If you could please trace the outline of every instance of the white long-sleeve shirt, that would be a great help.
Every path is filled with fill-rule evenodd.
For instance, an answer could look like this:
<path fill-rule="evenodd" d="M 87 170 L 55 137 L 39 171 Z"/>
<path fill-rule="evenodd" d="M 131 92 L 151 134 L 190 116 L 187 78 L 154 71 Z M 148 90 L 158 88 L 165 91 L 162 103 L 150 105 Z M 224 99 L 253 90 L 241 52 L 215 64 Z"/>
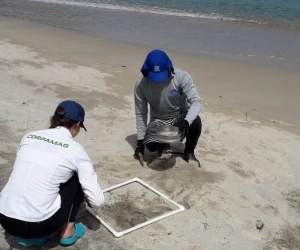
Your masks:
<path fill-rule="evenodd" d="M 36 222 L 45 220 L 51 217 L 54 213 L 58 211 L 61 205 L 61 198 L 59 194 L 59 185 L 69 180 L 75 172 L 77 172 L 81 186 L 91 205 L 97 207 L 103 203 L 104 199 L 103 193 L 98 183 L 97 177 L 90 159 L 83 147 L 78 143 L 74 141 L 70 132 L 66 128 L 60 127 L 59 128 L 36 131 L 26 134 L 21 141 L 15 162 L 14 167 L 8 182 L 0 194 L 0 213 L 8 217 L 30 222 Z"/>

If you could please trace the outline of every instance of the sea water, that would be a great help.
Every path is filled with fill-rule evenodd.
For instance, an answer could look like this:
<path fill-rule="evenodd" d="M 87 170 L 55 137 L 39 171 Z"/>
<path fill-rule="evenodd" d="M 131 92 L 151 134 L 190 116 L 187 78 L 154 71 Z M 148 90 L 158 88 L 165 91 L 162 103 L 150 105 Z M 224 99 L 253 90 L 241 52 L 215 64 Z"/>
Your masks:
<path fill-rule="evenodd" d="M 15 0 L 0 0 L 0 15 L 39 22 L 63 28 L 70 28 L 84 33 L 147 45 L 154 47 L 189 53 L 242 61 L 258 64 L 281 67 L 293 70 L 300 71 L 300 0 L 154 0 L 150 1 L 142 0 Z"/>

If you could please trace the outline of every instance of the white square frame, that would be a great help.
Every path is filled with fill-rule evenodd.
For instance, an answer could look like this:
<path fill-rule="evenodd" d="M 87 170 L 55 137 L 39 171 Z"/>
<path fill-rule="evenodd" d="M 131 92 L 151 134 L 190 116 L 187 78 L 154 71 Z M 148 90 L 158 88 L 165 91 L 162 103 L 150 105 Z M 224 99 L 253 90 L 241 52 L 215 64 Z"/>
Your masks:
<path fill-rule="evenodd" d="M 131 183 L 136 182 L 140 183 L 140 184 L 149 189 L 153 192 L 162 197 L 177 207 L 178 209 L 170 211 L 170 212 L 164 214 L 153 218 L 148 221 L 135 225 L 135 226 L 120 232 L 119 232 L 115 230 L 106 222 L 100 217 L 94 213 L 94 212 L 91 208 L 87 207 L 87 211 L 104 226 L 116 237 L 120 237 L 126 234 L 143 227 L 158 221 L 175 214 L 179 212 L 181 212 L 185 210 L 184 206 L 181 205 L 172 200 L 168 197 L 157 190 L 153 188 L 138 178 L 134 178 L 132 179 L 124 182 L 114 186 L 108 188 L 104 190 L 103 189 L 103 193 L 113 190 Z"/>

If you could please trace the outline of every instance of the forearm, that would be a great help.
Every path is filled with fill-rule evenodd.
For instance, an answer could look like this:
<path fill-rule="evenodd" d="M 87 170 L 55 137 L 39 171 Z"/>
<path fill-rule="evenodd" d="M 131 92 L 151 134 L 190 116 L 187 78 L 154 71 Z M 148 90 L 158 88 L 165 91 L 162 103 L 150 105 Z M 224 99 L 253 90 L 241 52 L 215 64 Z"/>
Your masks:
<path fill-rule="evenodd" d="M 85 150 L 81 149 L 77 152 L 76 157 L 76 162 L 75 164 L 77 168 L 77 172 L 82 189 L 89 201 L 89 204 L 94 207 L 98 207 L 102 205 L 104 201 L 104 196 L 99 184 L 98 181 L 97 175 L 94 170 L 93 165 L 90 159 L 86 153 Z"/>
<path fill-rule="evenodd" d="M 104 196 L 102 191 L 98 183 L 98 181 L 97 176 L 95 172 L 91 172 L 87 169 L 85 170 L 79 171 L 79 180 L 82 187 L 84 193 L 88 199 L 89 203 L 92 207 L 99 207 L 103 204 L 104 200 Z"/>
<path fill-rule="evenodd" d="M 187 114 L 185 119 L 189 122 L 189 125 L 193 124 L 192 123 L 196 118 L 198 116 L 202 109 L 203 108 L 201 99 L 194 84 L 192 79 L 189 74 L 185 73 L 182 79 L 182 84 L 181 86 L 183 94 L 185 95 L 190 106 Z"/>
<path fill-rule="evenodd" d="M 146 98 L 144 96 L 142 91 L 139 87 L 138 82 L 135 87 L 135 109 L 136 119 L 137 135 L 137 139 L 140 140 L 144 139 L 144 137 L 147 125 L 148 108 L 147 104 L 148 105 Z"/>
<path fill-rule="evenodd" d="M 144 139 L 146 129 L 147 125 L 147 114 L 142 115 L 138 114 L 136 114 L 136 118 L 137 134 L 137 140 L 141 140 Z"/>
<path fill-rule="evenodd" d="M 194 101 L 191 105 L 185 118 L 188 122 L 190 126 L 191 125 L 193 121 L 194 121 L 201 111 L 203 106 L 202 107 L 202 103 L 201 100 L 196 100 L 198 101 Z"/>

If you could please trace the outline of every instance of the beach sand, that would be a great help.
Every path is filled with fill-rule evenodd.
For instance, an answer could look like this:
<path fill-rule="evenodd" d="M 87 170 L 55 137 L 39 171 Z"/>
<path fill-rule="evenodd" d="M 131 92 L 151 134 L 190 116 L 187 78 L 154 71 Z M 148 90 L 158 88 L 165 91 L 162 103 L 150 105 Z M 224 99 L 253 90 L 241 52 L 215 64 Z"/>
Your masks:
<path fill-rule="evenodd" d="M 104 189 L 135 177 L 139 178 L 185 207 L 185 211 L 135 231 L 117 239 L 104 227 L 88 214 L 82 220 L 87 228 L 86 236 L 67 249 L 210 249 L 250 250 L 299 249 L 300 241 L 300 190 L 299 186 L 300 138 L 300 117 L 299 113 L 300 73 L 275 68 L 258 66 L 173 52 L 168 52 L 175 65 L 188 71 L 193 78 L 204 104 L 204 109 L 201 114 L 203 129 L 195 154 L 201 161 L 201 169 L 189 165 L 178 155 L 146 156 L 147 166 L 143 167 L 132 157 L 136 141 L 136 133 L 133 96 L 134 84 L 140 74 L 139 70 L 146 55 L 152 48 L 108 39 L 90 36 L 71 31 L 31 22 L 0 18 L 0 170 L 0 191 L 5 184 L 12 168 L 18 144 L 24 134 L 30 131 L 47 128 L 49 124 L 49 119 L 58 103 L 66 99 L 76 100 L 85 107 L 87 134 L 83 130 L 76 138 L 85 148 L 92 160 L 101 186 Z M 14 243 L 13 239 L 0 227 L 0 249 L 10 249 L 9 244 L 15 249 L 23 249 Z M 43 249 L 63 249 L 58 244 L 58 235 L 54 235 Z M 183 145 L 173 145 L 181 150 Z"/>

